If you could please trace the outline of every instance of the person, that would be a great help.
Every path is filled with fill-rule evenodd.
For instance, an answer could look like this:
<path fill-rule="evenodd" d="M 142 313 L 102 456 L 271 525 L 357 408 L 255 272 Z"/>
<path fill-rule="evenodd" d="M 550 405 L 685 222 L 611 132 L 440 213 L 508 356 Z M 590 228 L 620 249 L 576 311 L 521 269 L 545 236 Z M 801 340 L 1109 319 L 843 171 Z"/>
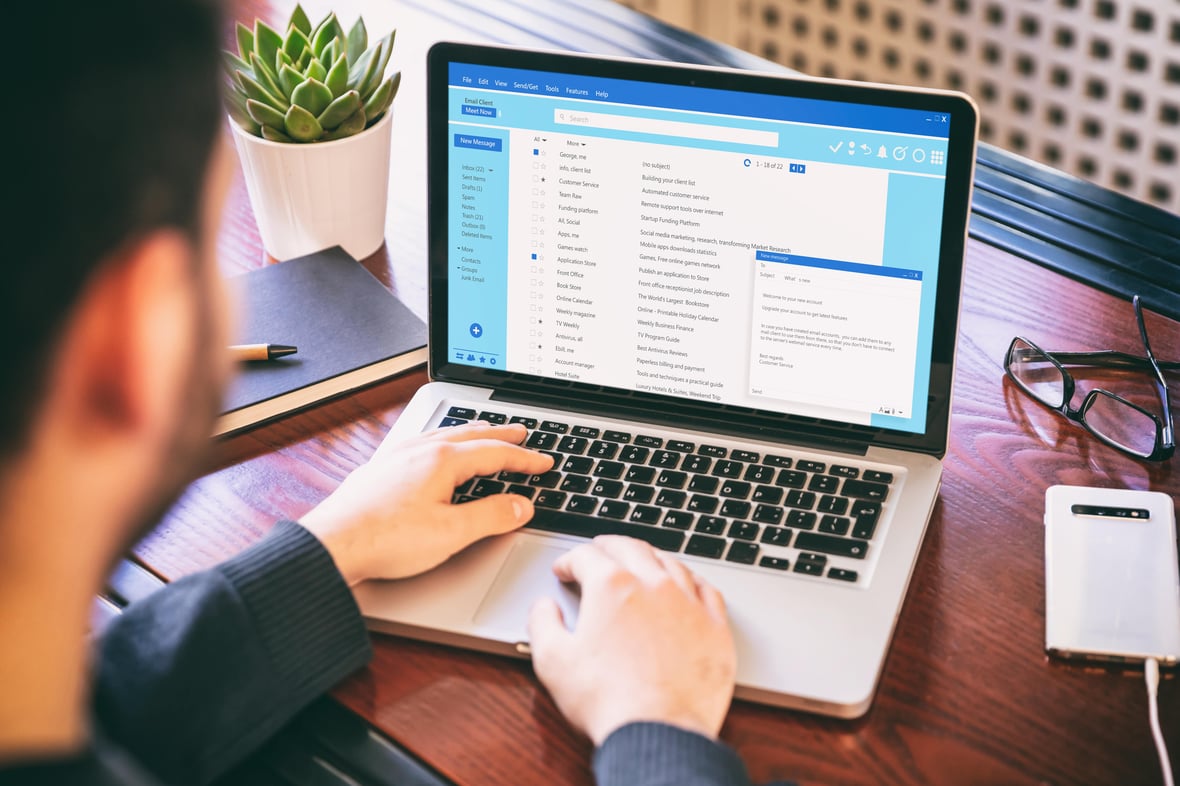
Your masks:
<path fill-rule="evenodd" d="M 0 783 L 206 783 L 243 759 L 303 706 L 369 660 L 370 643 L 349 587 L 369 578 L 396 578 L 424 572 L 476 540 L 519 527 L 533 515 L 529 499 L 506 494 L 453 506 L 451 492 L 469 477 L 505 470 L 537 474 L 552 460 L 521 446 L 523 426 L 470 425 L 386 445 L 301 520 L 279 522 L 262 542 L 215 568 L 185 578 L 130 606 L 95 643 L 87 638 L 89 608 L 115 561 L 147 531 L 199 471 L 227 376 L 225 304 L 215 259 L 216 228 L 230 173 L 218 87 L 222 20 L 215 0 L 118 0 L 73 5 L 63 15 L 51 4 L 20 4 L 9 19 L 17 47 L 10 60 L 34 64 L 35 83 L 21 91 L 21 119 L 8 126 L 10 210 L 0 303 L 0 326 L 8 343 L 0 392 Z M 529 621 L 535 672 L 571 724 L 594 741 L 594 771 L 600 784 L 745 784 L 747 774 L 735 753 L 716 740 L 734 690 L 735 652 L 722 597 L 673 557 L 634 540 L 605 537 L 570 550 L 553 566 L 559 578 L 582 587 L 578 626 L 568 629 L 554 600 L 539 600 Z"/>

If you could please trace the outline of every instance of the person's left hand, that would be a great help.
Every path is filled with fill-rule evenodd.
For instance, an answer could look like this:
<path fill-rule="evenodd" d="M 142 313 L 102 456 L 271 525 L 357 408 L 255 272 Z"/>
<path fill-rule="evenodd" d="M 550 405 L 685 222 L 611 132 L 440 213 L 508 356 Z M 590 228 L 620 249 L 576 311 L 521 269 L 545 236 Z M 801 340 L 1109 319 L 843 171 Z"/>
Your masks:
<path fill-rule="evenodd" d="M 383 442 L 369 462 L 355 470 L 330 496 L 300 519 L 300 523 L 320 539 L 350 586 L 370 578 L 403 578 L 429 570 L 475 541 L 518 528 L 534 515 L 530 499 L 516 494 L 500 494 L 456 505 L 450 501 L 456 487 L 474 476 L 506 471 L 538 474 L 551 469 L 551 457 L 519 446 L 527 433 L 525 427 L 517 424 L 500 426 L 478 423 L 427 432 L 400 443 Z"/>

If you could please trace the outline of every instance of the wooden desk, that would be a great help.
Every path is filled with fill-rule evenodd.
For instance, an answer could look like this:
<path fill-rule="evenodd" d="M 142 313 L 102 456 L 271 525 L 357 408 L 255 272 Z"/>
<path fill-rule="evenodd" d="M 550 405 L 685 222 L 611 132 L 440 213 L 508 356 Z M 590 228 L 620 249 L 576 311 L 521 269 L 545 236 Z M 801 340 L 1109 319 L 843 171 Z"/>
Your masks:
<path fill-rule="evenodd" d="M 1180 495 L 1176 461 L 1153 466 L 1128 460 L 1021 396 L 1002 377 L 1002 356 L 1013 334 L 1023 334 L 1047 348 L 1110 348 L 1139 352 L 1129 304 L 974 240 L 967 256 L 951 444 L 945 463 L 943 489 L 920 556 L 874 706 L 864 719 L 848 722 L 736 703 L 722 734 L 744 757 L 755 779 L 793 778 L 804 784 L 951 783 L 1158 783 L 1159 771 L 1148 728 L 1142 673 L 1090 670 L 1049 662 L 1042 651 L 1044 619 L 1042 493 L 1049 484 L 1066 483 L 1149 488 Z M 442 773 L 461 784 L 576 784 L 589 782 L 589 744 L 567 728 L 526 663 L 378 636 L 373 664 L 341 685 L 335 696 Z M 169 579 L 209 566 L 258 539 L 278 517 L 299 517 L 369 456 L 425 374 L 421 371 L 220 444 L 215 465 L 172 510 L 158 531 L 135 550 L 142 562 Z M 629 14 L 603 0 L 485 1 L 496 8 L 497 20 L 483 17 L 474 2 L 382 2 L 364 10 L 370 31 L 400 26 L 395 60 L 406 75 L 395 109 L 394 170 L 386 248 L 367 261 L 415 311 L 425 316 L 425 218 L 423 58 L 430 41 L 447 37 L 625 53 L 653 43 L 627 16 L 627 35 L 600 36 L 601 20 Z M 259 266 L 265 260 L 241 182 L 237 183 L 218 244 L 227 274 Z M 1180 686 L 1170 677 L 1161 686 L 1162 723 L 1174 756 L 1180 756 Z M 1171 360 L 1180 354 L 1180 324 L 1149 314 L 1149 329 L 1158 352 Z M 238 16 L 283 19 L 289 3 L 240 0 Z M 693 44 L 662 39 L 660 54 L 688 57 Z M 350 23 L 362 3 L 352 0 L 332 5 Z M 325 12 L 326 2 L 307 3 L 313 17 Z M 721 51 L 738 63 L 745 56 Z"/>

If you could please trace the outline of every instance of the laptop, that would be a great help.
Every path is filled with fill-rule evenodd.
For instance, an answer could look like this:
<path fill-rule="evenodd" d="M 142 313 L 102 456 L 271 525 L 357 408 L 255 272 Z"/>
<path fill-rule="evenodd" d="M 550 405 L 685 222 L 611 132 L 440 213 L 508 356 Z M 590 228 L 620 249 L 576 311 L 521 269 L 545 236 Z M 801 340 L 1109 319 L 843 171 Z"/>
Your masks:
<path fill-rule="evenodd" d="M 456 490 L 457 503 L 500 492 L 530 495 L 538 513 L 527 529 L 478 543 L 427 574 L 407 580 L 365 583 L 356 594 L 371 630 L 527 658 L 527 609 L 542 594 L 557 598 L 572 625 L 578 596 L 550 573 L 554 558 L 599 533 L 629 534 L 672 552 L 725 594 L 738 648 L 737 698 L 852 719 L 868 711 L 939 488 L 947 436 L 962 270 L 977 132 L 977 108 L 961 94 L 682 65 L 440 42 L 428 54 L 429 383 L 417 392 L 395 425 L 394 439 L 474 420 L 525 423 L 529 446 L 555 455 L 553 472 L 475 478 Z"/>

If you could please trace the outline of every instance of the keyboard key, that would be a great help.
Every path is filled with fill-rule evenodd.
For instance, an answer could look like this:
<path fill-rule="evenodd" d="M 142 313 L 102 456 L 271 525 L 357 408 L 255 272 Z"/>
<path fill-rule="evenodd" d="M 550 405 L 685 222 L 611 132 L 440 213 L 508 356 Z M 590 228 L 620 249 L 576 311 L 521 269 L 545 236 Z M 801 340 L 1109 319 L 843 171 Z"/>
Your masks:
<path fill-rule="evenodd" d="M 869 543 L 865 541 L 810 532 L 800 532 L 796 539 L 795 548 L 860 559 L 864 559 L 868 551 Z"/>
<path fill-rule="evenodd" d="M 567 475 L 561 483 L 559 488 L 564 491 L 580 494 L 589 491 L 593 483 L 592 478 L 584 475 Z"/>
<path fill-rule="evenodd" d="M 680 467 L 682 470 L 697 473 L 703 473 L 708 472 L 712 464 L 712 459 L 698 454 L 685 456 L 685 457 Z"/>
<path fill-rule="evenodd" d="M 625 479 L 631 482 L 640 483 L 651 483 L 655 475 L 655 469 L 651 467 L 641 466 L 630 466 L 625 475 Z"/>
<path fill-rule="evenodd" d="M 566 434 L 569 430 L 568 424 L 546 420 L 547 421 L 542 421 L 539 427 L 542 431 L 555 433 L 558 434 Z"/>
<path fill-rule="evenodd" d="M 688 478 L 687 474 L 683 472 L 672 470 L 665 470 L 660 472 L 655 483 L 659 486 L 670 488 L 683 488 L 687 482 Z"/>
<path fill-rule="evenodd" d="M 744 480 L 758 483 L 769 483 L 773 481 L 776 471 L 772 468 L 756 464 L 750 464 L 744 474 Z"/>
<path fill-rule="evenodd" d="M 763 504 L 759 504 L 755 509 L 752 518 L 753 521 L 765 524 L 779 524 L 782 520 L 784 511 L 781 507 Z"/>
<path fill-rule="evenodd" d="M 760 530 L 759 526 L 749 522 L 736 521 L 731 524 L 728 533 L 729 537 L 744 540 L 752 541 L 756 539 Z"/>
<path fill-rule="evenodd" d="M 881 509 L 881 504 L 877 502 L 868 500 L 858 499 L 853 501 L 850 513 L 853 517 L 870 516 L 879 516 Z"/>
<path fill-rule="evenodd" d="M 771 486 L 762 485 L 755 488 L 752 495 L 751 500 L 755 502 L 763 503 L 773 505 L 778 505 L 782 500 L 784 493 L 783 489 Z"/>
<path fill-rule="evenodd" d="M 659 491 L 655 504 L 662 507 L 677 508 L 681 508 L 685 503 L 687 496 L 685 492 L 665 489 Z"/>
<path fill-rule="evenodd" d="M 474 497 L 484 497 L 504 492 L 505 484 L 501 482 L 487 478 L 480 478 L 471 489 L 470 494 Z"/>
<path fill-rule="evenodd" d="M 626 519 L 630 511 L 630 503 L 611 499 L 603 502 L 598 511 L 598 515 L 608 518 L 617 519 Z"/>
<path fill-rule="evenodd" d="M 593 468 L 594 460 L 588 457 L 582 456 L 571 456 L 566 458 L 561 468 L 563 472 L 581 474 L 589 474 Z"/>
<path fill-rule="evenodd" d="M 776 486 L 788 488 L 802 488 L 806 480 L 806 474 L 802 472 L 794 470 L 783 469 L 779 473 L 775 481 Z"/>
<path fill-rule="evenodd" d="M 695 534 L 690 537 L 684 553 L 688 555 L 699 556 L 716 559 L 721 557 L 726 545 L 726 540 L 699 534 Z"/>
<path fill-rule="evenodd" d="M 469 420 L 451 417 L 444 417 L 439 424 L 439 428 L 445 428 L 468 424 Z"/>
<path fill-rule="evenodd" d="M 532 499 L 537 494 L 538 489 L 534 487 L 518 483 L 510 485 L 506 490 L 506 493 L 519 495 Z"/>
<path fill-rule="evenodd" d="M 893 474 L 889 472 L 870 470 L 866 470 L 863 477 L 864 481 L 877 482 L 887 484 L 892 483 L 894 478 Z"/>
<path fill-rule="evenodd" d="M 789 560 L 775 557 L 764 556 L 759 562 L 760 566 L 772 569 L 784 571 L 788 570 L 790 565 Z"/>
<path fill-rule="evenodd" d="M 717 458 L 722 458 L 726 457 L 728 452 L 726 448 L 718 446 L 708 445 L 701 445 L 698 451 L 701 455 Z"/>
<path fill-rule="evenodd" d="M 759 550 L 759 546 L 755 543 L 735 542 L 731 544 L 725 560 L 742 564 L 754 564 L 757 558 Z"/>
<path fill-rule="evenodd" d="M 839 515 L 843 515 L 847 512 L 849 505 L 849 499 L 846 497 L 840 497 L 825 495 L 820 500 L 816 510 L 822 513 L 827 513 Z"/>
<path fill-rule="evenodd" d="M 843 465 L 832 465 L 829 470 L 830 474 L 848 478 L 857 478 L 859 475 L 859 469 L 855 467 Z"/>
<path fill-rule="evenodd" d="M 648 525 L 654 525 L 658 523 L 663 512 L 659 508 L 643 505 L 637 505 L 632 511 L 629 518 L 630 521 Z"/>
<path fill-rule="evenodd" d="M 822 575 L 826 564 L 826 558 L 821 556 L 803 553 L 798 556 L 794 570 L 796 572 L 811 575 Z"/>
<path fill-rule="evenodd" d="M 559 484 L 561 480 L 561 473 L 552 470 L 541 474 L 529 476 L 529 483 L 535 486 L 546 489 L 556 488 Z"/>
<path fill-rule="evenodd" d="M 857 572 L 851 570 L 836 568 L 834 567 L 829 569 L 827 576 L 837 580 L 849 582 L 854 582 L 857 580 L 858 576 Z"/>
<path fill-rule="evenodd" d="M 651 501 L 655 494 L 655 490 L 653 487 L 639 484 L 630 484 L 627 488 L 623 496 L 624 499 L 632 502 L 647 503 Z"/>
<path fill-rule="evenodd" d="M 728 520 L 716 516 L 702 515 L 699 519 L 696 527 L 696 531 L 708 534 L 717 535 L 723 535 L 728 525 Z"/>
<path fill-rule="evenodd" d="M 447 417 L 466 420 L 471 420 L 476 418 L 476 413 L 475 409 L 456 406 L 452 406 L 447 413 Z"/>
<path fill-rule="evenodd" d="M 660 468 L 675 468 L 679 465 L 681 458 L 681 454 L 672 451 L 662 450 L 657 450 L 653 453 L 649 465 Z"/>
<path fill-rule="evenodd" d="M 599 497 L 605 497 L 613 499 L 617 498 L 622 494 L 623 488 L 623 483 L 617 480 L 599 479 L 595 483 L 591 491 L 592 494 Z"/>
<path fill-rule="evenodd" d="M 606 430 L 602 435 L 602 439 L 606 441 L 625 444 L 626 443 L 630 443 L 632 438 L 630 433 L 613 430 Z"/>
<path fill-rule="evenodd" d="M 480 412 L 477 419 L 494 424 L 503 424 L 507 422 L 507 416 L 503 414 L 484 411 L 486 412 Z"/>
<path fill-rule="evenodd" d="M 741 476 L 744 465 L 739 462 L 728 460 L 720 460 L 715 465 L 712 474 L 716 476 L 728 478 L 737 478 Z"/>
<path fill-rule="evenodd" d="M 559 452 L 575 454 L 580 454 L 584 452 L 589 442 L 584 438 L 569 436 L 561 438 L 556 448 Z"/>
<path fill-rule="evenodd" d="M 629 445 L 624 447 L 618 458 L 624 462 L 635 463 L 645 463 L 650 452 L 648 448 Z"/>
<path fill-rule="evenodd" d="M 793 464 L 793 460 L 788 457 L 784 457 L 776 455 L 766 455 L 764 458 L 763 463 L 768 466 L 783 468 L 791 468 Z"/>
<path fill-rule="evenodd" d="M 663 444 L 663 438 L 644 435 L 640 435 L 635 438 L 635 444 L 646 447 L 655 448 L 660 448 Z"/>
<path fill-rule="evenodd" d="M 719 512 L 721 516 L 726 516 L 736 518 L 744 518 L 748 516 L 751 507 L 750 503 L 731 499 L 724 502 Z"/>
<path fill-rule="evenodd" d="M 680 511 L 669 511 L 664 514 L 662 524 L 663 526 L 677 529 L 686 530 L 690 529 L 694 518 L 693 514 Z"/>
<path fill-rule="evenodd" d="M 719 478 L 703 475 L 694 475 L 688 486 L 688 490 L 707 494 L 715 493 L 720 483 Z"/>
<path fill-rule="evenodd" d="M 607 461 L 603 460 L 598 462 L 594 469 L 593 474 L 598 477 L 602 477 L 612 479 L 617 479 L 623 476 L 627 466 L 619 462 Z"/>
<path fill-rule="evenodd" d="M 497 475 L 497 479 L 509 483 L 524 483 L 528 482 L 530 476 L 524 473 L 516 472 L 502 471 Z"/>
<path fill-rule="evenodd" d="M 761 542 L 771 545 L 788 547 L 793 536 L 792 530 L 772 526 L 768 526 L 763 529 L 761 538 Z"/>
<path fill-rule="evenodd" d="M 458 494 L 468 494 L 470 490 L 477 480 L 477 478 L 471 478 L 456 488 L 455 493 Z"/>
<path fill-rule="evenodd" d="M 542 490 L 534 502 L 537 507 L 556 509 L 560 509 L 565 503 L 568 496 L 565 492 L 550 490 Z"/>
<path fill-rule="evenodd" d="M 688 510 L 699 513 L 711 514 L 716 512 L 719 502 L 716 497 L 698 494 L 691 497 L 688 503 Z"/>
<path fill-rule="evenodd" d="M 599 504 L 599 500 L 593 497 L 579 495 L 575 495 L 569 501 L 567 508 L 569 512 L 590 514 L 596 510 Z"/>
<path fill-rule="evenodd" d="M 537 429 L 538 422 L 535 418 L 520 416 L 512 416 L 509 421 L 510 423 L 517 424 L 523 424 L 529 429 Z"/>
<path fill-rule="evenodd" d="M 593 457 L 603 459 L 613 459 L 619 450 L 619 445 L 606 441 L 598 440 L 591 443 L 588 455 Z"/>
<path fill-rule="evenodd" d="M 834 493 L 839 487 L 840 478 L 834 476 L 817 474 L 813 475 L 808 485 L 808 490 L 826 493 Z M 846 483 L 851 482 L 855 483 L 856 481 L 845 481 Z"/>
<path fill-rule="evenodd" d="M 796 468 L 802 471 L 817 473 L 823 473 L 827 466 L 821 462 L 803 460 L 796 463 Z"/>
<path fill-rule="evenodd" d="M 793 528 L 810 530 L 814 528 L 818 519 L 817 514 L 813 512 L 800 510 L 791 510 L 788 514 L 785 524 Z"/>
<path fill-rule="evenodd" d="M 695 447 L 694 443 L 680 440 L 669 440 L 666 446 L 668 450 L 681 452 L 682 453 L 692 453 L 695 451 Z"/>
<path fill-rule="evenodd" d="M 852 537 L 868 540 L 872 538 L 875 533 L 881 510 L 879 503 L 858 500 L 853 506 L 852 511 L 854 522 Z"/>
<path fill-rule="evenodd" d="M 678 551 L 684 543 L 685 537 L 683 533 L 672 530 L 575 514 L 565 511 L 538 509 L 526 527 L 546 531 L 575 535 L 590 538 L 600 534 L 613 534 L 629 536 L 645 541 L 658 548 L 669 551 Z M 583 498 L 597 505 L 596 499 Z"/>
<path fill-rule="evenodd" d="M 751 484 L 743 481 L 728 480 L 721 484 L 720 494 L 726 497 L 738 499 L 744 499 L 748 497 L 751 489 Z"/>
<path fill-rule="evenodd" d="M 572 436 L 590 439 L 596 439 L 599 435 L 599 429 L 585 426 L 574 426 L 570 432 Z"/>
<path fill-rule="evenodd" d="M 861 480 L 848 479 L 844 481 L 841 493 L 845 496 L 881 501 L 885 500 L 888 495 L 889 489 L 887 485 Z"/>
<path fill-rule="evenodd" d="M 744 462 L 748 463 L 753 462 L 757 462 L 761 459 L 758 453 L 744 450 L 735 450 L 731 452 L 730 457 L 732 460 Z"/>
<path fill-rule="evenodd" d="M 838 535 L 847 535 L 851 522 L 849 518 L 828 514 L 823 516 L 820 520 L 818 531 Z"/>
<path fill-rule="evenodd" d="M 558 438 L 555 434 L 538 431 L 534 431 L 524 443 L 527 447 L 539 450 L 550 450 L 557 444 Z"/>
<path fill-rule="evenodd" d="M 783 502 L 785 506 L 799 509 L 808 510 L 812 509 L 815 505 L 817 497 L 814 493 L 806 491 L 801 491 L 796 489 L 788 492 Z"/>

